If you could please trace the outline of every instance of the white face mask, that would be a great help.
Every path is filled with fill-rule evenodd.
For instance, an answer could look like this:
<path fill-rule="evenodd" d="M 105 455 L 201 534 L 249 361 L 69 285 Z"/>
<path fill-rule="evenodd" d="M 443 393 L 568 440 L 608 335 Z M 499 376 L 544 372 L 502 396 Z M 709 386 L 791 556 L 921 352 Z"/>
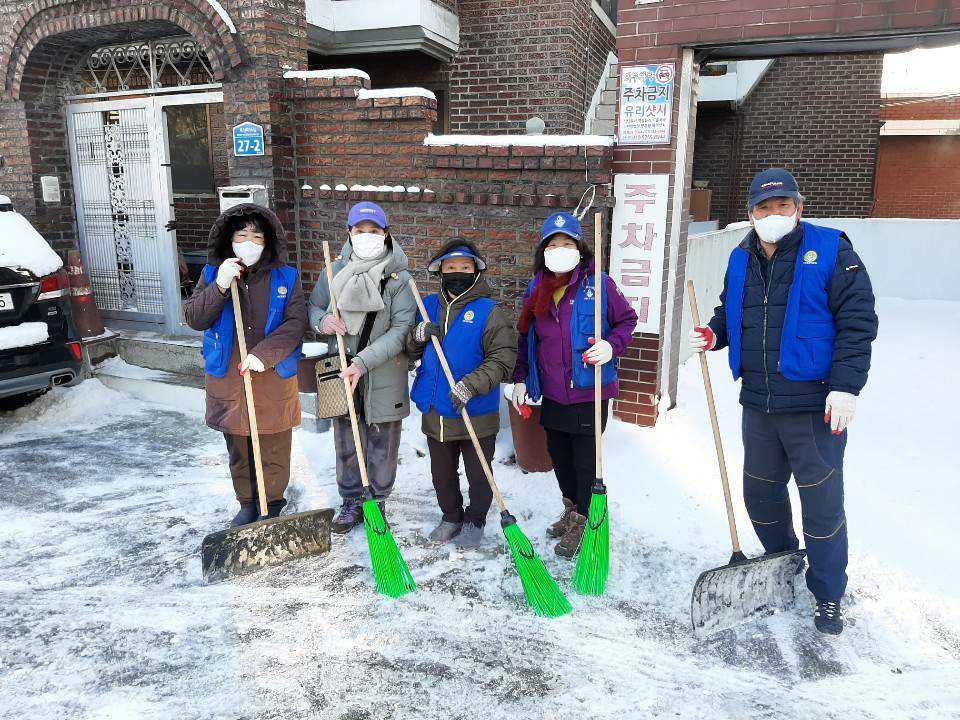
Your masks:
<path fill-rule="evenodd" d="M 234 254 L 248 267 L 257 263 L 263 252 L 264 246 L 251 241 L 245 241 L 243 242 L 233 242 L 232 247 Z"/>
<path fill-rule="evenodd" d="M 563 247 L 555 247 L 544 250 L 544 260 L 548 269 L 555 273 L 564 273 L 570 271 L 576 267 L 581 259 L 580 251 L 575 248 Z"/>
<path fill-rule="evenodd" d="M 762 241 L 773 244 L 778 242 L 796 227 L 798 218 L 796 212 L 790 216 L 776 215 L 771 215 L 758 219 L 754 218 L 754 227 L 758 235 Z"/>
<path fill-rule="evenodd" d="M 385 236 L 374 233 L 358 233 L 351 236 L 351 244 L 353 252 L 359 259 L 366 260 L 374 259 L 383 254 L 385 243 Z"/>

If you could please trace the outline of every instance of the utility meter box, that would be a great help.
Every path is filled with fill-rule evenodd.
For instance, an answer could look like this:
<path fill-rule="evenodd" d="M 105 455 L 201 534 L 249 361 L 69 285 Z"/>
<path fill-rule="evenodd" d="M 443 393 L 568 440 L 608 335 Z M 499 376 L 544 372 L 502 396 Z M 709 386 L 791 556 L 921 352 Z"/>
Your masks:
<path fill-rule="evenodd" d="M 264 207 L 268 207 L 268 197 L 266 187 L 261 185 L 237 185 L 218 188 L 219 201 L 221 213 L 236 205 L 247 203 L 252 203 L 260 205 Z"/>

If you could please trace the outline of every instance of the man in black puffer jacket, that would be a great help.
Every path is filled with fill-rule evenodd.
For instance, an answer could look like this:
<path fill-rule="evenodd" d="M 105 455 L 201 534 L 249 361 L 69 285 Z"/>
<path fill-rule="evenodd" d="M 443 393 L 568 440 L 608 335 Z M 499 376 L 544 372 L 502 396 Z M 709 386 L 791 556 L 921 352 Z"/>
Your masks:
<path fill-rule="evenodd" d="M 838 635 L 842 630 L 841 600 L 845 592 L 848 548 L 843 499 L 843 458 L 847 437 L 846 428 L 855 413 L 856 397 L 866 383 L 878 321 L 869 276 L 844 232 L 800 221 L 804 204 L 794 177 L 784 169 L 772 169 L 759 173 L 751 184 L 748 209 L 753 229 L 731 255 L 719 304 L 708 326 L 691 330 L 691 346 L 698 351 L 728 348 L 733 378 L 742 377 L 740 401 L 743 406 L 744 500 L 755 529 L 767 553 L 798 549 L 799 543 L 794 531 L 787 482 L 793 473 L 801 498 L 804 534 L 809 563 L 806 582 L 817 601 L 815 624 L 819 631 Z"/>

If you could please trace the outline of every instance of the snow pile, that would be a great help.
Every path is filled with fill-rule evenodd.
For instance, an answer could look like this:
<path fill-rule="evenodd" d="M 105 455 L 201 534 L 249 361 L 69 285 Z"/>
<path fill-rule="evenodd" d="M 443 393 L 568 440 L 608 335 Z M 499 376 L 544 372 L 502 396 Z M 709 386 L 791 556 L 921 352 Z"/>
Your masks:
<path fill-rule="evenodd" d="M 15 212 L 2 212 L 0 216 L 0 266 L 26 269 L 38 277 L 53 273 L 62 267 L 63 262 L 24 216 Z"/>
<path fill-rule="evenodd" d="M 437 135 L 429 134 L 424 140 L 424 146 L 483 146 L 506 147 L 511 146 L 534 147 L 561 146 L 565 147 L 602 146 L 612 146 L 614 141 L 612 137 L 596 135 L 447 135 Z"/>
<path fill-rule="evenodd" d="M 433 92 L 423 88 L 415 87 L 402 87 L 400 88 L 392 88 L 372 90 L 364 89 L 358 91 L 357 99 L 360 100 L 383 98 L 424 97 L 429 99 L 436 100 L 436 96 Z"/>
<path fill-rule="evenodd" d="M 322 78 L 329 79 L 351 77 L 356 77 L 370 81 L 370 77 L 367 73 L 361 70 L 353 68 L 347 68 L 343 69 L 334 69 L 303 71 L 296 71 L 292 70 L 284 72 L 283 77 L 287 79 L 303 79 Z"/>
<path fill-rule="evenodd" d="M 43 322 L 27 322 L 19 325 L 4 327 L 0 327 L 0 350 L 31 346 L 45 342 L 49 337 L 47 324 Z"/>

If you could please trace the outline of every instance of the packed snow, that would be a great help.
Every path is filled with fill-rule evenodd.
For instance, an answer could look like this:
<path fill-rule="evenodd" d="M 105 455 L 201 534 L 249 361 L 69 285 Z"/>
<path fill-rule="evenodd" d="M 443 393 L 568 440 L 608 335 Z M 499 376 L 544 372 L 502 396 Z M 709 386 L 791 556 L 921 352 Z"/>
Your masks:
<path fill-rule="evenodd" d="M 960 717 L 960 576 L 953 566 L 960 487 L 952 470 L 956 425 L 949 399 L 960 395 L 955 367 L 960 338 L 942 332 L 960 314 L 960 303 L 882 300 L 873 372 L 850 431 L 845 477 L 851 558 L 846 630 L 839 638 L 824 637 L 813 631 L 809 599 L 780 615 L 697 641 L 690 632 L 689 597 L 698 572 L 727 562 L 730 549 L 709 421 L 697 361 L 680 367 L 678 408 L 665 413 L 654 431 L 612 421 L 604 437 L 605 473 L 611 503 L 612 571 L 607 595 L 588 599 L 569 593 L 575 613 L 556 620 L 537 619 L 526 606 L 493 510 L 482 550 L 462 555 L 426 544 L 425 535 L 439 518 L 417 414 L 405 421 L 396 491 L 387 504 L 392 530 L 419 586 L 399 601 L 375 595 L 363 531 L 333 539 L 333 551 L 215 586 L 202 585 L 198 549 L 204 534 L 222 528 L 236 510 L 222 436 L 204 427 L 200 417 L 112 391 L 95 380 L 53 391 L 25 409 L 0 416 L 0 547 L 6 567 L 0 586 L 0 718 L 437 718 L 762 718 L 774 720 Z M 543 532 L 561 509 L 553 473 L 522 474 L 512 462 L 510 431 L 501 432 L 494 470 L 509 507 L 555 577 L 568 589 L 573 565 L 556 557 Z M 332 435 L 295 432 L 290 511 L 338 505 Z M 731 479 L 741 475 L 738 394 L 721 351 L 709 356 Z M 746 553 L 759 553 L 734 482 L 737 519 Z"/>
<path fill-rule="evenodd" d="M 43 322 L 27 322 L 17 325 L 4 327 L 0 327 L 0 350 L 31 346 L 45 342 L 49 337 L 47 324 Z"/>
<path fill-rule="evenodd" d="M 301 79 L 322 78 L 329 79 L 333 78 L 356 77 L 370 81 L 370 77 L 366 72 L 353 68 L 345 68 L 343 69 L 334 69 L 301 71 L 291 70 L 284 73 L 283 77 L 289 79 Z"/>
<path fill-rule="evenodd" d="M 365 89 L 358 90 L 357 99 L 360 100 L 386 98 L 422 97 L 430 99 L 436 100 L 435 94 L 431 91 L 423 88 L 415 87 L 399 87 L 373 90 Z"/>
<path fill-rule="evenodd" d="M 38 278 L 55 272 L 63 266 L 62 260 L 51 248 L 26 218 L 17 212 L 1 212 L 0 217 L 0 266 L 26 269 Z"/>
<path fill-rule="evenodd" d="M 575 147 L 590 146 L 610 146 L 614 143 L 612 137 L 596 135 L 438 135 L 428 134 L 424 141 L 425 146 L 494 146 L 498 147 L 511 146 L 538 147 L 552 146 Z"/>

